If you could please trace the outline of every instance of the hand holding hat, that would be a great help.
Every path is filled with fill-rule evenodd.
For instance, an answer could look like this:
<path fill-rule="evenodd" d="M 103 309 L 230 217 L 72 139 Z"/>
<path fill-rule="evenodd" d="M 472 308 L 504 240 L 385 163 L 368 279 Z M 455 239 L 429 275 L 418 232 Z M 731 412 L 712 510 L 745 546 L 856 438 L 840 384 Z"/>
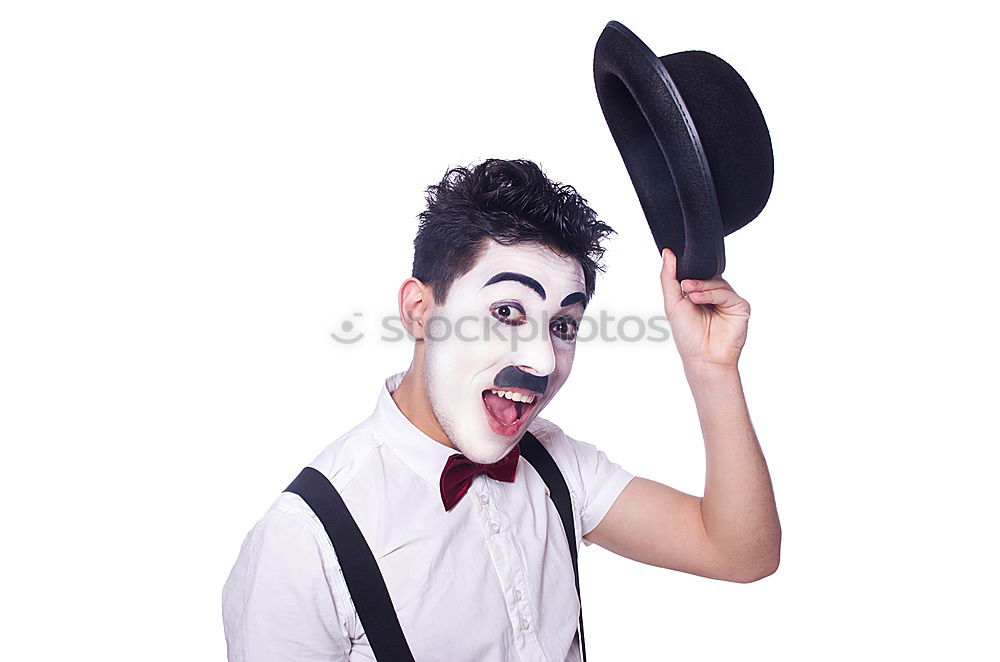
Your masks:
<path fill-rule="evenodd" d="M 668 247 L 662 251 L 663 263 L 660 275 L 663 294 L 664 311 L 669 321 L 673 339 L 686 371 L 712 369 L 735 370 L 747 337 L 750 308 L 749 303 L 735 292 L 727 281 L 720 276 L 708 280 L 678 279 L 676 273 L 677 259 Z"/>

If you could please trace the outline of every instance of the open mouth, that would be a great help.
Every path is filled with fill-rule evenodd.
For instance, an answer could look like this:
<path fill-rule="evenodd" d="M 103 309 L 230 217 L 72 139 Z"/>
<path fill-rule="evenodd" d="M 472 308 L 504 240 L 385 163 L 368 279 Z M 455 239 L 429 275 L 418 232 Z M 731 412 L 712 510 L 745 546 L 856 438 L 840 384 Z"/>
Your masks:
<path fill-rule="evenodd" d="M 518 389 L 488 389 L 483 392 L 483 399 L 488 422 L 493 431 L 504 436 L 511 436 L 519 432 L 522 424 L 530 415 L 539 402 L 540 394 Z"/>

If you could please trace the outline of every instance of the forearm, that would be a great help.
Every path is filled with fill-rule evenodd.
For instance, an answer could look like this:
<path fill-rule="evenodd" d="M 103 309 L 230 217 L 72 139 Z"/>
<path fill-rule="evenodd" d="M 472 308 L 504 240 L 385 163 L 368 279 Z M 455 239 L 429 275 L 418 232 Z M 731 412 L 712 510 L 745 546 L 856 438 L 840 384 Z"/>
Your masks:
<path fill-rule="evenodd" d="M 771 481 L 765 460 L 750 420 L 738 368 L 684 366 L 697 408 L 706 448 L 706 484 L 701 506 L 706 533 L 714 548 L 732 564 L 734 577 L 747 581 L 765 576 L 775 570 L 778 563 L 781 533 Z"/>

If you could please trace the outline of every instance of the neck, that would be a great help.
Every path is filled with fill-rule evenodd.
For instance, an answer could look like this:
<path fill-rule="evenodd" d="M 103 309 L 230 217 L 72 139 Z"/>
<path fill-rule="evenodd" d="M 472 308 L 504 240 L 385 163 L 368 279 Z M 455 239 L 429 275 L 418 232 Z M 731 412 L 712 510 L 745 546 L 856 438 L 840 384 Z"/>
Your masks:
<path fill-rule="evenodd" d="M 458 450 L 448 438 L 438 422 L 431 409 L 424 385 L 421 362 L 416 357 L 403 377 L 398 387 L 391 395 L 396 404 L 405 417 L 422 432 L 439 443 L 453 449 Z"/>

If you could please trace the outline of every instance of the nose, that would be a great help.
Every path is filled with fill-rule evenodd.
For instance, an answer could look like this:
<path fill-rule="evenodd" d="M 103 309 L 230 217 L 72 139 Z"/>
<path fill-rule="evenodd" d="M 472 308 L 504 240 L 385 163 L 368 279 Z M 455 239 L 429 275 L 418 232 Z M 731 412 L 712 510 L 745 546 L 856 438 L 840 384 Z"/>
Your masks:
<path fill-rule="evenodd" d="M 547 376 L 553 372 L 556 366 L 555 354 L 551 340 L 545 331 L 533 337 L 518 338 L 514 359 L 515 364 L 527 373 L 539 376 Z"/>

